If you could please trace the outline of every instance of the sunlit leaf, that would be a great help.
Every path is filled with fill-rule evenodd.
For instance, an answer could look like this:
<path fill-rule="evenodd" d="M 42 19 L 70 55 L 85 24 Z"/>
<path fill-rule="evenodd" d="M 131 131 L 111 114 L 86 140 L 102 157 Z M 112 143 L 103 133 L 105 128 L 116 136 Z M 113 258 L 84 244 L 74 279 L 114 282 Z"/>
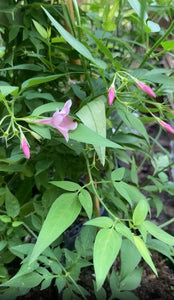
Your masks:
<path fill-rule="evenodd" d="M 57 238 L 70 226 L 77 217 L 80 211 L 81 207 L 76 194 L 72 193 L 64 193 L 59 197 L 57 198 L 51 207 L 45 220 L 42 227 L 35 246 L 31 255 L 30 259 L 30 263 L 37 259 L 40 254 Z"/>
<path fill-rule="evenodd" d="M 99 290 L 102 286 L 111 266 L 116 258 L 120 249 L 122 240 L 120 235 L 113 229 L 114 228 L 110 229 L 103 228 L 98 232 L 94 245 L 94 256 L 93 258 L 94 262 L 94 266 L 96 278 L 97 290 Z"/>

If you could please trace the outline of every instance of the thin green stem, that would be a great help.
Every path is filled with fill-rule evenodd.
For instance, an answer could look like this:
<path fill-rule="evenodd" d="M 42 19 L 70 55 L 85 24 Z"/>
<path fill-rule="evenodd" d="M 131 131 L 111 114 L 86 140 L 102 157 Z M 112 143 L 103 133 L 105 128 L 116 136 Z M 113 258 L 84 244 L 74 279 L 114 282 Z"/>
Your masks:
<path fill-rule="evenodd" d="M 145 63 L 153 52 L 161 43 L 170 33 L 173 30 L 174 26 L 174 21 L 173 21 L 164 35 L 162 36 L 157 41 L 153 46 L 148 52 L 139 66 L 140 69 Z"/>
<path fill-rule="evenodd" d="M 94 191 L 94 193 L 98 199 L 99 201 L 108 213 L 110 215 L 116 220 L 117 220 L 116 216 L 110 211 L 103 201 L 99 195 L 97 190 L 95 186 L 95 183 L 97 183 L 93 180 L 91 172 L 88 158 L 85 156 L 86 163 L 89 177 L 93 191 Z"/>
<path fill-rule="evenodd" d="M 167 226 L 174 222 L 174 216 L 173 218 L 160 225 L 159 227 L 162 228 Z"/>
<path fill-rule="evenodd" d="M 23 225 L 29 233 L 31 233 L 32 236 L 37 239 L 37 235 L 32 231 L 28 225 L 23 222 Z"/>

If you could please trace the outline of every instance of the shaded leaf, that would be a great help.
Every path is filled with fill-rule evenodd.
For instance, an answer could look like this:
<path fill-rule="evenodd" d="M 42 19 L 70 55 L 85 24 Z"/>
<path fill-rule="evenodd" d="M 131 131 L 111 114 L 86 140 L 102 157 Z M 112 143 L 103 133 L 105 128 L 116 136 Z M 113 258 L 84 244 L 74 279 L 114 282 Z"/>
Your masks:
<path fill-rule="evenodd" d="M 50 183 L 65 190 L 70 191 L 75 191 L 81 189 L 81 186 L 79 184 L 69 181 L 50 181 Z"/>
<path fill-rule="evenodd" d="M 79 199 L 81 204 L 85 211 L 89 219 L 91 218 L 93 210 L 93 204 L 92 199 L 90 194 L 87 190 L 83 189 L 82 190 L 79 195 Z"/>

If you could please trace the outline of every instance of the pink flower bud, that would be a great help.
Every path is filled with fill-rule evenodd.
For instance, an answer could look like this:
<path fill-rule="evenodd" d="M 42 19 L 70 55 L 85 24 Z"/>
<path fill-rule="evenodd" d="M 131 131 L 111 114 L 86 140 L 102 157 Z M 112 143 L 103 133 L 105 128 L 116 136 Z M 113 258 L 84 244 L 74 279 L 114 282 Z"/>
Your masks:
<path fill-rule="evenodd" d="M 174 129 L 167 123 L 161 120 L 159 122 L 162 127 L 169 132 L 172 132 L 170 133 L 174 134 Z"/>
<path fill-rule="evenodd" d="M 113 86 L 112 85 L 109 89 L 108 96 L 108 101 L 109 105 L 112 105 L 113 102 L 115 97 L 115 90 Z"/>
<path fill-rule="evenodd" d="M 30 157 L 30 152 L 28 144 L 24 136 L 22 139 L 21 145 L 22 144 L 21 146 L 22 150 L 28 160 Z"/>
<path fill-rule="evenodd" d="M 136 83 L 141 90 L 145 93 L 155 98 L 156 98 L 156 95 L 152 89 L 148 86 L 144 84 L 144 83 L 137 80 Z"/>

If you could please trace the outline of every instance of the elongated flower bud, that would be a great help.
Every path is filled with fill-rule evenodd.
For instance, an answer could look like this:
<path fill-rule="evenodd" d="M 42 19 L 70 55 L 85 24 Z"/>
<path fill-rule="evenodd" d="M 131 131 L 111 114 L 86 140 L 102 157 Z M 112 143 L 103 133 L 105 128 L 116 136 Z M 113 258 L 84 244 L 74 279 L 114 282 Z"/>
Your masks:
<path fill-rule="evenodd" d="M 173 134 L 174 134 L 174 129 L 167 123 L 161 120 L 159 120 L 160 125 L 167 131 Z"/>
<path fill-rule="evenodd" d="M 22 139 L 21 146 L 22 150 L 28 160 L 30 157 L 30 153 L 29 146 L 26 139 L 25 138 L 24 136 Z"/>
<path fill-rule="evenodd" d="M 156 95 L 152 89 L 148 86 L 144 84 L 144 83 L 137 80 L 136 83 L 141 90 L 145 93 L 155 98 L 156 98 Z"/>
<path fill-rule="evenodd" d="M 108 96 L 108 102 L 110 106 L 111 106 L 114 100 L 115 96 L 115 90 L 113 86 L 112 85 L 109 89 Z"/>

